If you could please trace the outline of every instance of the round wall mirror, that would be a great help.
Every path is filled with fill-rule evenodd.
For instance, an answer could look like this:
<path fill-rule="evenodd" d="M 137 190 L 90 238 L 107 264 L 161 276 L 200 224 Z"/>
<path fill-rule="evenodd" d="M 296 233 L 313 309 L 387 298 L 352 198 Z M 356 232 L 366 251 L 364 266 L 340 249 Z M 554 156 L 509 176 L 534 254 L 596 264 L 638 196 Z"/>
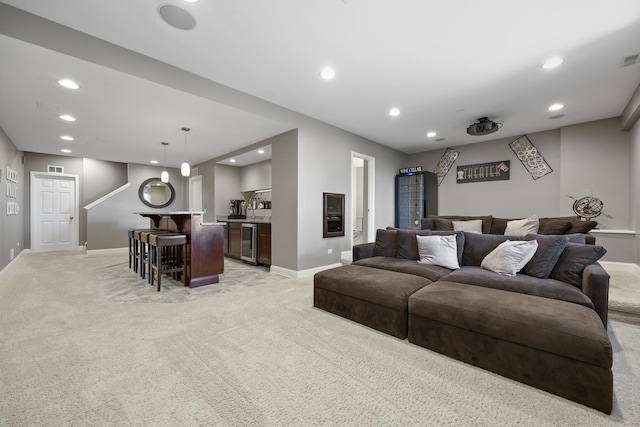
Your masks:
<path fill-rule="evenodd" d="M 168 206 L 175 200 L 175 191 L 171 183 L 163 183 L 159 177 L 155 178 L 151 178 L 144 181 L 139 188 L 139 199 L 146 205 L 153 208 L 163 208 Z"/>

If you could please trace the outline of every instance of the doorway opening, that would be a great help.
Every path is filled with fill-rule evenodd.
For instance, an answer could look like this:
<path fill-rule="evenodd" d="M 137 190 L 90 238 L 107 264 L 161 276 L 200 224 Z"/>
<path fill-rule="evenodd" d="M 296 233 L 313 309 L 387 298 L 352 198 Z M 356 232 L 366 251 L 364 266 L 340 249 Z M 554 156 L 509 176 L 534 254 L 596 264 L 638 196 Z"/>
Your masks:
<path fill-rule="evenodd" d="M 361 153 L 352 152 L 352 165 L 351 182 L 352 186 L 351 197 L 351 221 L 352 239 L 351 246 L 374 241 L 375 235 L 375 158 Z"/>

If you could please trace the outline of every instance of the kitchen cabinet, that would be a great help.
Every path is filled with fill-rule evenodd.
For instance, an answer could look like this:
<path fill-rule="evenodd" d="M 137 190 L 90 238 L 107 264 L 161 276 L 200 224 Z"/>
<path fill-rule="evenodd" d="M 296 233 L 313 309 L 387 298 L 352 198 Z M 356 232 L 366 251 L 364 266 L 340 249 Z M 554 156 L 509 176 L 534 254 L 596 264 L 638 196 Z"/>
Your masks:
<path fill-rule="evenodd" d="M 242 223 L 238 222 L 229 222 L 228 225 L 228 251 L 227 255 L 234 258 L 240 259 L 241 255 L 241 227 Z"/>
<path fill-rule="evenodd" d="M 271 265 L 271 224 L 267 224 L 259 223 L 257 226 L 257 260 L 258 264 L 269 266 Z"/>

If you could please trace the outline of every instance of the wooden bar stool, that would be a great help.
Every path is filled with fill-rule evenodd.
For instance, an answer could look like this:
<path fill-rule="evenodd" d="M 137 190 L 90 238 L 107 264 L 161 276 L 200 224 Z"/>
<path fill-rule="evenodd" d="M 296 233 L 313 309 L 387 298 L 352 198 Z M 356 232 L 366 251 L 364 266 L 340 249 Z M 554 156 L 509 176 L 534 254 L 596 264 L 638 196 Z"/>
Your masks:
<path fill-rule="evenodd" d="M 152 279 L 145 274 L 150 271 L 150 256 L 149 236 L 152 234 L 167 234 L 172 232 L 166 230 L 150 229 L 145 229 L 143 230 L 136 230 L 134 233 L 137 237 L 139 245 L 138 256 L 135 258 L 139 261 L 140 277 L 144 279 L 146 278 L 150 284 Z"/>
<path fill-rule="evenodd" d="M 163 274 L 172 273 L 176 280 L 179 272 L 186 276 L 187 244 L 187 236 L 183 234 L 152 234 L 149 234 L 150 283 L 153 287 L 154 279 L 157 274 L 157 290 L 160 291 L 161 287 L 161 279 Z"/>
<path fill-rule="evenodd" d="M 136 253 L 135 248 L 137 244 L 136 239 L 135 241 L 134 235 L 135 229 L 129 229 L 128 232 L 129 255 L 129 268 L 135 267 L 133 271 L 137 271 L 137 267 L 135 264 L 135 255 Z"/>

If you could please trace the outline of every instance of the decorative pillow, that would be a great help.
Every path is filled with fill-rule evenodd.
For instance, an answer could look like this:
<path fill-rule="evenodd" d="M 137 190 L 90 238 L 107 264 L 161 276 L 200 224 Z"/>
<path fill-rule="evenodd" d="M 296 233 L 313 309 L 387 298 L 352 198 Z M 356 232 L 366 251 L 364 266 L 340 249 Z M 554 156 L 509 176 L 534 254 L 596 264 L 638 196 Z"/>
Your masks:
<path fill-rule="evenodd" d="M 540 235 L 530 234 L 525 237 L 525 240 L 536 240 L 538 243 L 538 249 L 531 260 L 522 268 L 521 272 L 530 276 L 546 279 L 548 278 L 570 239 L 566 236 L 562 235 Z"/>
<path fill-rule="evenodd" d="M 538 247 L 537 240 L 523 241 L 511 241 L 507 240 L 501 244 L 484 258 L 481 264 L 482 268 L 507 276 L 515 276 L 531 259 L 534 255 Z"/>
<path fill-rule="evenodd" d="M 460 231 L 455 232 L 453 231 L 432 231 L 430 235 L 438 235 L 443 236 L 454 235 L 456 238 L 458 264 L 462 266 L 462 261 L 465 244 L 465 233 Z"/>
<path fill-rule="evenodd" d="M 434 218 L 422 218 L 420 222 L 421 227 L 419 228 L 424 229 L 434 230 L 436 229 L 434 221 Z"/>
<path fill-rule="evenodd" d="M 432 235 L 430 236 L 416 236 L 419 254 L 420 258 L 417 263 L 441 266 L 450 269 L 459 269 L 457 250 L 456 235 Z"/>
<path fill-rule="evenodd" d="M 571 222 L 571 226 L 567 232 L 568 234 L 575 233 L 587 233 L 593 229 L 598 225 L 597 221 L 589 221 L 575 220 Z"/>
<path fill-rule="evenodd" d="M 585 244 L 568 243 L 564 249 L 558 261 L 552 271 L 550 277 L 579 287 L 582 283 L 582 274 L 585 267 L 596 262 L 607 252 L 602 246 Z"/>
<path fill-rule="evenodd" d="M 465 237 L 464 248 L 461 265 L 464 266 L 480 266 L 483 259 L 500 244 L 510 239 L 503 235 L 481 234 L 465 232 Z M 513 238 L 510 240 L 520 240 L 517 238 Z"/>
<path fill-rule="evenodd" d="M 566 234 L 565 236 L 569 239 L 569 243 L 573 243 L 586 244 L 586 238 L 585 234 L 581 233 L 576 233 L 572 234 Z"/>
<path fill-rule="evenodd" d="M 568 231 L 571 226 L 571 222 L 567 220 L 562 219 L 548 218 L 539 218 L 539 225 L 538 234 L 545 235 L 563 235 Z"/>
<path fill-rule="evenodd" d="M 479 220 L 475 220 L 457 221 L 455 220 L 451 221 L 453 226 L 453 231 L 464 231 L 472 233 L 482 234 L 482 220 L 478 219 Z"/>
<path fill-rule="evenodd" d="M 507 222 L 506 228 L 503 235 L 512 236 L 524 236 L 528 234 L 537 234 L 539 226 L 539 218 L 535 215 L 533 215 L 528 218 L 519 220 L 512 220 Z"/>
<path fill-rule="evenodd" d="M 419 258 L 416 235 L 426 236 L 431 235 L 431 230 L 409 229 L 397 229 L 397 241 L 396 258 L 418 260 Z"/>
<path fill-rule="evenodd" d="M 390 230 L 378 229 L 376 235 L 376 239 L 373 251 L 373 256 L 396 257 L 397 234 L 397 230 Z"/>

